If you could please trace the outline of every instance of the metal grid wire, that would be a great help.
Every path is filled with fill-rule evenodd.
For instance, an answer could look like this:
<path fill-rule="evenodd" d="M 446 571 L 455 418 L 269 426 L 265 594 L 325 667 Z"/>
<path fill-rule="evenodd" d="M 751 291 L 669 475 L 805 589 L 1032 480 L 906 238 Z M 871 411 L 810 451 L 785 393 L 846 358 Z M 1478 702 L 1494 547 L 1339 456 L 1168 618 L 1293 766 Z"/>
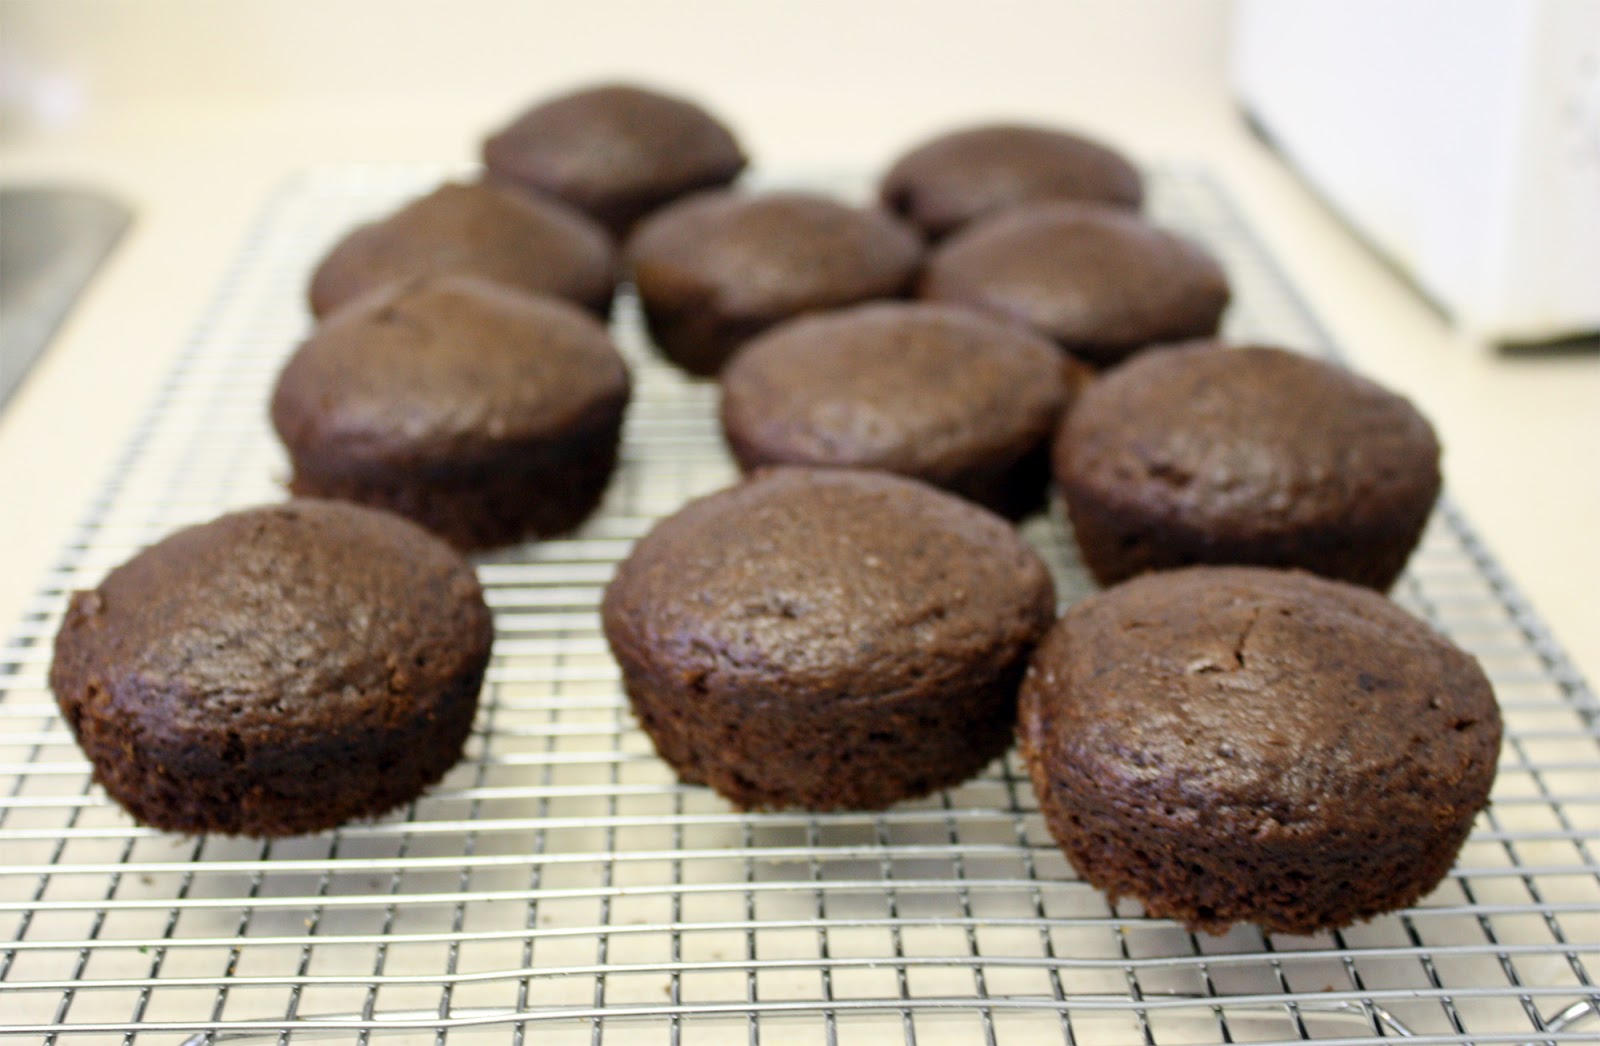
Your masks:
<path fill-rule="evenodd" d="M 1024 774 L 1011 756 L 964 786 L 880 813 L 737 813 L 705 788 L 679 786 L 631 720 L 598 626 L 596 604 L 615 563 L 656 518 L 734 478 L 714 424 L 714 386 L 685 379 L 650 355 L 632 299 L 621 299 L 614 328 L 638 378 L 622 463 L 601 513 L 573 538 L 523 546 L 478 563 L 499 631 L 479 719 L 462 765 L 404 813 L 310 837 L 271 842 L 162 834 L 134 826 L 92 783 L 45 685 L 51 642 L 68 594 L 175 527 L 279 496 L 286 466 L 263 417 L 267 391 L 284 356 L 306 332 L 301 294 L 311 263 L 351 222 L 388 209 L 441 177 L 440 170 L 335 168 L 298 178 L 272 201 L 155 404 L 0 658 L 0 912 L 13 941 L 0 952 L 0 1031 L 52 1042 L 168 1043 L 342 1041 L 604 1043 L 1173 1043 L 1385 1040 L 1494 1043 L 1594 1041 L 1600 1029 L 1600 731 L 1594 699 L 1454 510 L 1441 508 L 1395 596 L 1481 658 L 1501 699 L 1508 729 L 1495 796 L 1445 883 L 1415 908 L 1336 933 L 1293 938 L 1239 926 L 1222 937 L 1194 935 L 1079 882 L 1046 833 Z M 1218 190 L 1202 175 L 1154 172 L 1153 215 L 1204 240 L 1224 259 L 1237 291 L 1229 333 L 1332 353 L 1334 349 Z M 1066 602 L 1089 590 L 1058 513 L 1025 527 L 1055 568 Z"/>

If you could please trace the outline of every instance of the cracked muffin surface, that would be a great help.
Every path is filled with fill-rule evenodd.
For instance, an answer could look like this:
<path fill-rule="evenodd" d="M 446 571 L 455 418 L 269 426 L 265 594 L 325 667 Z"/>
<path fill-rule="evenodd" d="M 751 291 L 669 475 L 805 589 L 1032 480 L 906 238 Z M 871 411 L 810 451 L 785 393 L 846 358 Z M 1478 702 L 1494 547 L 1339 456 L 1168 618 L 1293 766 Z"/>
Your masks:
<path fill-rule="evenodd" d="M 1244 567 L 1199 567 L 1140 577 L 1076 604 L 1040 643 L 1023 686 L 1018 739 L 1047 825 L 1078 873 L 1113 897 L 1137 897 L 1148 912 L 1216 933 L 1239 921 L 1294 934 L 1336 927 L 1413 903 L 1441 881 L 1488 798 L 1495 774 L 1502 725 L 1493 693 L 1477 661 L 1387 599 L 1366 589 L 1297 572 Z"/>
<path fill-rule="evenodd" d="M 458 761 L 474 716 L 492 637 L 490 615 L 472 568 L 444 542 L 395 515 L 339 502 L 298 500 L 229 514 L 174 533 L 113 570 L 95 590 L 75 593 L 56 639 L 50 682 L 67 723 L 94 767 L 95 781 L 141 823 L 171 831 L 273 837 L 319 831 L 352 819 L 377 815 L 413 799 Z"/>

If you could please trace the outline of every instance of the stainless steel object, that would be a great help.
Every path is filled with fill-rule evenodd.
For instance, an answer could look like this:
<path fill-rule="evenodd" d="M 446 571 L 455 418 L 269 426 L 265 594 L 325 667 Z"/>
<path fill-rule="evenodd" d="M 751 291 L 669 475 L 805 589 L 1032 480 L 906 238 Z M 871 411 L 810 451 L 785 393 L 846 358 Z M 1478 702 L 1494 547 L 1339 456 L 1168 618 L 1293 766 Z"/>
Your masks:
<path fill-rule="evenodd" d="M 78 189 L 12 186 L 0 188 L 0 406 L 4 405 L 31 364 L 46 345 L 131 219 L 127 208 L 101 195 Z"/>
<path fill-rule="evenodd" d="M 1341 932 L 1295 939 L 1238 927 L 1225 937 L 1194 936 L 1077 882 L 1046 833 L 1014 759 L 943 795 L 876 814 L 737 814 L 705 789 L 678 786 L 630 720 L 594 607 L 615 563 L 657 517 L 734 476 L 715 427 L 715 386 L 687 380 L 649 354 L 633 300 L 622 299 L 615 329 L 638 377 L 622 465 L 602 513 L 575 538 L 527 546 L 480 561 L 500 633 L 480 721 L 465 763 L 403 815 L 281 843 L 169 836 L 136 828 L 94 788 L 45 688 L 50 643 L 67 594 L 174 527 L 280 494 L 285 464 L 264 422 L 265 397 L 282 358 L 307 328 L 300 296 L 312 261 L 348 225 L 427 187 L 441 172 L 338 167 L 295 181 L 271 203 L 160 395 L 0 659 L 0 902 L 13 943 L 0 946 L 0 1031 L 54 1043 L 302 1042 L 597 1043 L 1043 1043 L 1374 1042 L 1409 1036 L 1418 1043 L 1593 1042 L 1600 1031 L 1600 707 L 1454 509 L 1442 508 L 1396 596 L 1481 657 L 1503 702 L 1508 731 L 1495 798 L 1446 883 L 1416 908 Z M 1152 177 L 1155 216 L 1208 241 L 1224 257 L 1238 293 L 1231 333 L 1333 351 L 1282 275 L 1208 179 L 1165 169 Z M 1053 564 L 1069 601 L 1089 588 L 1059 519 L 1037 518 L 1026 529 Z"/>

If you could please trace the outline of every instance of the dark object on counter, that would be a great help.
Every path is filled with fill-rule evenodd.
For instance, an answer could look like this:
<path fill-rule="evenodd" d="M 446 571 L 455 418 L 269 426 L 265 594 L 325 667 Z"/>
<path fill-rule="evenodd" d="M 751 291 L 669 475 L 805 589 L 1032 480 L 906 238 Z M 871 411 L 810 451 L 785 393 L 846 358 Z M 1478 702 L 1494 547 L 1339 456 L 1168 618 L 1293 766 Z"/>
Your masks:
<path fill-rule="evenodd" d="M 730 446 L 744 471 L 775 464 L 875 468 L 921 479 L 977 502 L 1002 515 L 1017 519 L 1042 505 L 1049 474 L 1049 445 L 1067 393 L 1062 354 L 1052 343 L 1021 328 L 954 307 L 912 303 L 873 303 L 786 321 L 741 348 L 723 372 L 722 425 Z"/>
<path fill-rule="evenodd" d="M 620 567 L 604 598 L 601 616 L 633 709 L 659 753 L 687 782 L 708 784 L 741 808 L 874 809 L 962 782 L 1009 747 L 1017 690 L 1028 654 L 1053 617 L 1053 588 L 1047 568 L 1028 544 L 1000 517 L 922 483 L 884 473 L 835 469 L 777 468 L 691 503 L 653 528 Z"/>
<path fill-rule="evenodd" d="M 1197 563 L 1234 563 L 1294 567 L 1384 590 L 1394 583 L 1417 544 L 1440 489 L 1439 446 L 1429 423 L 1403 398 L 1332 364 L 1271 347 L 1230 348 L 1204 343 L 1149 351 L 1104 375 L 1082 397 L 1061 429 L 1054 450 L 1054 466 L 1084 561 L 1103 585 L 1144 572 Z"/>
<path fill-rule="evenodd" d="M 1297 572 L 1205 567 L 1145 576 L 1076 604 L 1040 643 L 1023 686 L 1018 737 L 1047 826 L 1079 874 L 1113 898 L 1137 897 L 1150 916 L 1175 918 L 1190 928 L 1220 933 L 1235 922 L 1252 922 L 1270 931 L 1303 934 L 1340 927 L 1412 904 L 1442 881 L 1490 794 L 1501 737 L 1501 719 L 1490 684 L 1473 658 L 1375 592 Z"/>
<path fill-rule="evenodd" d="M 492 638 L 492 620 L 473 572 L 457 553 L 425 531 L 391 514 L 334 502 L 294 501 L 235 513 L 177 532 L 112 571 L 96 590 L 75 594 L 56 640 L 50 679 L 63 715 L 94 767 L 95 780 L 140 823 L 169 831 L 275 837 L 318 831 L 390 810 L 414 799 L 458 761 L 472 723 Z"/>
<path fill-rule="evenodd" d="M 129 223 L 131 215 L 125 207 L 106 196 L 73 188 L 37 186 L 6 186 L 0 189 L 0 318 L 0 408 L 4 406 L 36 358 L 43 351 Z"/>
<path fill-rule="evenodd" d="M 699 106 L 688 100 L 628 85 L 615 84 L 584 89 L 538 104 L 484 141 L 483 156 L 489 178 L 558 198 L 588 214 L 620 239 L 645 214 L 683 195 L 731 183 L 745 167 L 747 160 L 730 130 Z"/>
<path fill-rule="evenodd" d="M 899 297 L 908 291 L 922 256 L 921 238 L 896 218 L 876 208 L 855 208 L 815 194 L 789 192 L 752 196 L 714 190 L 674 203 L 642 222 L 625 248 L 652 337 L 665 356 L 695 375 L 714 375 L 742 343 L 777 322 L 803 313 L 839 307 L 873 299 Z"/>
<path fill-rule="evenodd" d="M 580 213 L 554 200 L 537 200 L 505 188 L 473 184 L 446 184 L 381 220 L 356 228 L 335 245 L 316 269 L 309 290 L 310 309 L 319 319 L 343 304 L 388 284 L 430 275 L 451 274 L 475 276 L 528 291 L 568 299 L 603 317 L 608 309 L 616 284 L 616 261 L 611 241 L 602 229 Z"/>
<path fill-rule="evenodd" d="M 1016 207 L 966 226 L 931 253 L 918 290 L 922 298 L 978 308 L 1026 324 L 1097 366 L 1109 367 L 1149 345 L 1215 335 L 1230 295 L 1225 273 L 1215 259 L 1196 243 L 1152 225 L 1124 209 L 1084 203 L 1044 203 Z"/>
<path fill-rule="evenodd" d="M 961 129 L 927 140 L 898 159 L 883 178 L 879 192 L 884 205 L 917 226 L 932 240 L 941 239 L 967 223 L 1015 205 L 1048 201 L 1077 201 L 1108 204 L 1138 211 L 1144 199 L 1140 171 L 1119 153 L 1101 143 L 1058 129 L 1016 124 L 990 124 Z"/>
<path fill-rule="evenodd" d="M 598 505 L 613 469 L 631 382 L 625 365 L 601 323 L 573 305 L 467 277 L 447 276 L 392 286 L 332 314 L 284 366 L 271 403 L 272 420 L 295 465 L 291 488 L 296 494 L 346 499 L 386 508 L 414 519 L 467 550 L 511 543 L 529 535 L 552 536 L 577 527 Z"/>

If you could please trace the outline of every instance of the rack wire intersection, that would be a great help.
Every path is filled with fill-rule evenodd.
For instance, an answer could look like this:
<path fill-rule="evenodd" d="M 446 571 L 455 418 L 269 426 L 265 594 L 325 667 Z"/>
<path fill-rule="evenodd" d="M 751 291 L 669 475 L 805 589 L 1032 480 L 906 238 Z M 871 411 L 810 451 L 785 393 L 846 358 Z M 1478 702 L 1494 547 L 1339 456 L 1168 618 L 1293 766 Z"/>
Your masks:
<path fill-rule="evenodd" d="M 1010 756 L 962 787 L 880 813 L 738 813 L 705 789 L 679 785 L 632 722 L 598 626 L 596 604 L 614 565 L 654 520 L 735 477 L 715 426 L 715 387 L 682 377 L 650 352 L 633 298 L 621 295 L 613 329 L 637 376 L 621 466 L 600 514 L 570 539 L 530 544 L 478 561 L 499 634 L 468 758 L 438 787 L 400 814 L 318 835 L 274 842 L 166 835 L 137 827 L 95 788 L 45 685 L 51 642 L 68 595 L 173 528 L 281 495 L 286 466 L 264 418 L 267 392 L 283 359 L 308 329 L 301 295 L 311 264 L 347 226 L 423 191 L 447 171 L 337 166 L 298 177 L 270 202 L 160 394 L 0 657 L 0 913 L 11 942 L 0 948 L 0 1032 L 50 1043 L 410 1042 L 755 1044 L 1331 1042 L 1593 1043 L 1600 1034 L 1600 706 L 1460 515 L 1444 504 L 1395 597 L 1480 657 L 1496 686 L 1508 728 L 1494 797 L 1444 885 L 1414 908 L 1336 933 L 1290 938 L 1240 926 L 1221 938 L 1195 934 L 1106 899 L 1075 877 L 1044 829 L 1024 773 Z M 1165 168 L 1151 173 L 1153 216 L 1204 241 L 1224 259 L 1237 294 L 1228 334 L 1338 355 L 1279 269 L 1210 179 Z M 1024 528 L 1055 569 L 1065 602 L 1090 590 L 1058 512 Z"/>

